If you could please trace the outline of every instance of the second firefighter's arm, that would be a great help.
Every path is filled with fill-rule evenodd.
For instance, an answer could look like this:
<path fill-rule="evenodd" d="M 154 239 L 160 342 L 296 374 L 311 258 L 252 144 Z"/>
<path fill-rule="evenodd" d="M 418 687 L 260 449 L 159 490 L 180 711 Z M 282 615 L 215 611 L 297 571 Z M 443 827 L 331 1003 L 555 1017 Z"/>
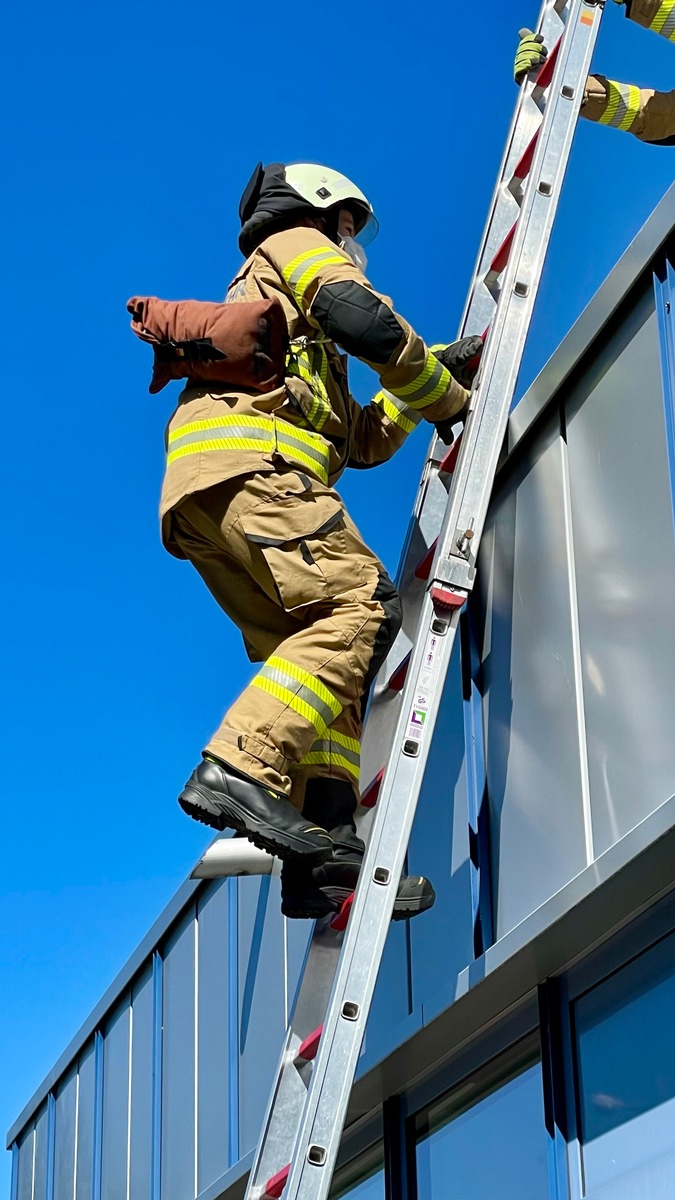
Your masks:
<path fill-rule="evenodd" d="M 348 256 L 319 232 L 310 228 L 300 228 L 270 236 L 260 249 L 283 278 L 290 295 L 306 320 L 347 352 L 363 361 L 379 375 L 383 390 L 368 407 L 361 409 L 353 400 L 352 453 L 355 462 L 370 465 L 390 457 L 418 421 L 442 422 L 464 410 L 468 394 L 403 318 L 394 311 L 390 299 L 377 293 Z"/>
<path fill-rule="evenodd" d="M 588 119 L 629 132 L 645 143 L 675 146 L 675 91 L 660 92 L 610 80 L 601 75 L 591 75 L 587 81 L 581 114 Z"/>

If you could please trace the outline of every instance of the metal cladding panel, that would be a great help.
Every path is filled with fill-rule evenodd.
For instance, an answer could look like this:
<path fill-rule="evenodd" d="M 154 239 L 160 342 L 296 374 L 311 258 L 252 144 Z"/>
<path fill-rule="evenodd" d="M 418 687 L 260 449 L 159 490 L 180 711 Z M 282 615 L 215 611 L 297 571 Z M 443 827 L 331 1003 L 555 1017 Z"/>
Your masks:
<path fill-rule="evenodd" d="M 131 1013 L 128 995 L 106 1026 L 104 1037 L 102 1155 L 101 1200 L 115 1200 L 126 1195 L 129 1105 L 129 1068 L 131 1025 Z"/>
<path fill-rule="evenodd" d="M 224 1173 L 231 1164 L 228 1159 L 229 1079 L 228 1055 L 229 1003 L 228 939 L 228 882 L 224 880 L 210 886 L 201 897 L 198 910 L 198 1065 L 197 1072 L 199 1127 L 198 1160 L 198 1190 L 199 1194 Z"/>
<path fill-rule="evenodd" d="M 55 1105 L 55 1153 L 54 1176 L 54 1200 L 73 1200 L 75 1177 L 75 1158 L 78 1085 L 76 1072 L 73 1070 L 65 1079 L 57 1091 Z"/>
<path fill-rule="evenodd" d="M 195 1176 L 195 910 L 193 905 L 167 941 L 164 956 L 163 996 L 164 1002 L 162 1080 L 161 1200 L 183 1200 L 196 1194 Z"/>
<path fill-rule="evenodd" d="M 675 639 L 672 634 L 675 609 L 675 549 L 657 324 L 652 288 L 648 289 L 572 394 L 568 406 L 569 461 L 588 748 L 594 850 L 597 857 L 675 792 L 675 741 L 672 730 L 675 707 Z"/>
<path fill-rule="evenodd" d="M 153 992 L 151 968 L 147 967 L 133 986 L 132 1002 L 129 1155 L 129 1200 L 149 1200 L 151 1193 L 152 1114 L 153 1038 Z"/>
<path fill-rule="evenodd" d="M 94 1046 L 91 1042 L 79 1059 L 78 1076 L 77 1139 L 75 1200 L 91 1200 L 92 1194 L 94 1134 L 95 1057 Z"/>
<path fill-rule="evenodd" d="M 494 933 L 497 940 L 542 904 L 587 864 L 578 731 L 577 691 L 568 569 L 564 451 L 556 416 L 491 508 L 488 527 L 494 530 L 494 555 L 492 563 L 481 558 L 478 572 L 485 613 L 483 676 Z"/>
<path fill-rule="evenodd" d="M 281 915 L 279 881 L 276 877 L 264 876 L 259 878 L 241 878 L 238 882 L 239 930 L 239 1022 L 238 1037 L 239 1059 L 239 1154 L 243 1157 L 257 1142 L 285 1031 L 285 977 L 283 919 Z"/>
<path fill-rule="evenodd" d="M 48 1200 L 47 1195 L 47 1166 L 48 1144 L 48 1120 L 47 1107 L 44 1106 L 37 1118 L 35 1129 L 35 1151 L 33 1185 L 33 1200 Z"/>
<path fill-rule="evenodd" d="M 454 649 L 409 845 L 408 866 L 411 873 L 423 873 L 431 878 L 437 897 L 433 909 L 410 923 L 413 1005 L 417 1007 L 453 982 L 472 957 L 473 943 L 465 751 L 459 638 Z"/>
<path fill-rule="evenodd" d="M 18 1141 L 18 1155 L 17 1178 L 16 1200 L 33 1200 L 33 1166 L 35 1142 L 35 1130 L 31 1126 Z"/>

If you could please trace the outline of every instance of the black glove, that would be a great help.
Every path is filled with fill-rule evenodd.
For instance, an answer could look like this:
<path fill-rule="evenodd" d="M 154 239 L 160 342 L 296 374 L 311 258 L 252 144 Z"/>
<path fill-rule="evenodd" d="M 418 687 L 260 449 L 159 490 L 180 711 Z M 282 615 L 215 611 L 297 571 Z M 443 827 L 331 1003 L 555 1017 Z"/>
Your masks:
<path fill-rule="evenodd" d="M 481 336 L 473 336 L 463 338 L 456 342 L 446 345 L 435 345 L 430 348 L 439 361 L 447 368 L 454 379 L 463 387 L 470 389 L 478 369 L 484 344 Z"/>
<path fill-rule="evenodd" d="M 434 423 L 437 434 L 441 441 L 447 446 L 451 446 L 455 440 L 454 437 L 453 426 L 463 419 L 462 412 L 452 417 Z"/>

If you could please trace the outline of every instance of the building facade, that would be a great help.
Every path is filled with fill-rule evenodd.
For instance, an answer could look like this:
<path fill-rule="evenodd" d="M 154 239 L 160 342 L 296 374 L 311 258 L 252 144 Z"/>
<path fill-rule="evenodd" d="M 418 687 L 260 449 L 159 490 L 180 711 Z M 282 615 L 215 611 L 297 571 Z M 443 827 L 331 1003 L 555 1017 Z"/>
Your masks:
<path fill-rule="evenodd" d="M 392 926 L 381 969 L 334 1183 L 334 1195 L 369 1200 L 493 1200 L 664 1200 L 675 1195 L 675 467 L 675 192 L 672 188 L 513 414 L 481 551 L 478 583 L 457 641 L 411 840 L 411 860 L 433 878 L 439 896 L 434 910 L 414 922 Z M 238 1200 L 243 1192 L 310 930 L 280 917 L 276 876 L 185 883 L 9 1132 L 13 1161 L 12 1200 Z"/>

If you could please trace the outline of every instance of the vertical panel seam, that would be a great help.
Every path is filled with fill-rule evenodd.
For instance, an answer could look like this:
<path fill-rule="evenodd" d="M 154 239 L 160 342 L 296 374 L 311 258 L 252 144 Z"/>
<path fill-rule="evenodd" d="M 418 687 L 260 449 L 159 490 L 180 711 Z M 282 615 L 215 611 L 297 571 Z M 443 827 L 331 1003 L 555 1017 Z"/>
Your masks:
<path fill-rule="evenodd" d="M 35 1123 L 33 1130 L 32 1164 L 31 1179 L 31 1200 L 35 1200 L 35 1182 L 36 1160 L 37 1130 L 37 1126 Z"/>
<path fill-rule="evenodd" d="M 126 1200 L 130 1200 L 131 1151 L 131 1126 L 132 1116 L 131 1112 L 132 1100 L 132 1062 L 134 1025 L 133 994 L 132 989 L 129 999 L 129 1034 L 128 1057 L 127 1115 L 126 1175 Z"/>
<path fill-rule="evenodd" d="M 661 282 L 654 274 L 655 307 L 657 314 L 657 324 L 662 376 L 666 448 L 671 498 L 671 512 L 675 522 L 675 350 L 673 328 L 675 317 L 672 306 L 671 267 L 667 263 L 665 280 Z"/>
<path fill-rule="evenodd" d="M 94 1111 L 93 1134 L 92 1173 L 92 1200 L 100 1200 L 101 1195 L 102 1177 L 103 1112 L 104 1058 L 103 1052 L 104 1046 L 102 1033 L 98 1029 L 95 1034 L 94 1067 Z"/>
<path fill-rule="evenodd" d="M 54 1200 L 55 1174 L 55 1146 L 56 1142 L 55 1133 L 56 1104 L 54 1093 L 50 1091 L 47 1102 L 47 1149 L 46 1172 L 46 1200 Z"/>
<path fill-rule="evenodd" d="M 153 995 L 153 1035 L 152 1058 L 152 1106 L 151 1129 L 151 1200 L 160 1200 L 161 1176 L 162 1105 L 162 1065 L 163 1043 L 163 963 L 161 952 L 156 950 L 153 955 L 152 963 Z"/>
<path fill-rule="evenodd" d="M 73 1200 L 77 1200 L 78 1159 L 79 1145 L 79 1119 L 80 1097 L 80 1062 L 78 1061 L 77 1069 L 75 1077 L 75 1103 L 74 1126 L 74 1146 L 73 1169 Z"/>
<path fill-rule="evenodd" d="M 12 1156 L 11 1181 L 10 1200 L 18 1200 L 18 1185 L 19 1163 L 19 1147 L 16 1140 L 12 1145 Z"/>
<path fill-rule="evenodd" d="M 193 1153 L 194 1197 L 198 1196 L 199 1192 L 198 1181 L 198 1142 L 199 1120 L 199 1090 L 198 1086 L 199 1078 L 199 1022 L 198 1018 L 199 1008 L 199 914 L 198 905 L 195 903 L 194 930 L 194 989 L 193 993 L 194 1015 L 194 1072 L 193 1083 L 194 1111 L 193 1134 L 194 1142 Z"/>
<path fill-rule="evenodd" d="M 578 747 L 586 861 L 586 865 L 590 865 L 595 861 L 590 793 L 590 781 L 583 682 L 575 555 L 569 471 L 568 448 L 565 437 L 560 436 L 562 464 L 563 511 L 564 519 L 573 667 L 574 674 Z"/>

